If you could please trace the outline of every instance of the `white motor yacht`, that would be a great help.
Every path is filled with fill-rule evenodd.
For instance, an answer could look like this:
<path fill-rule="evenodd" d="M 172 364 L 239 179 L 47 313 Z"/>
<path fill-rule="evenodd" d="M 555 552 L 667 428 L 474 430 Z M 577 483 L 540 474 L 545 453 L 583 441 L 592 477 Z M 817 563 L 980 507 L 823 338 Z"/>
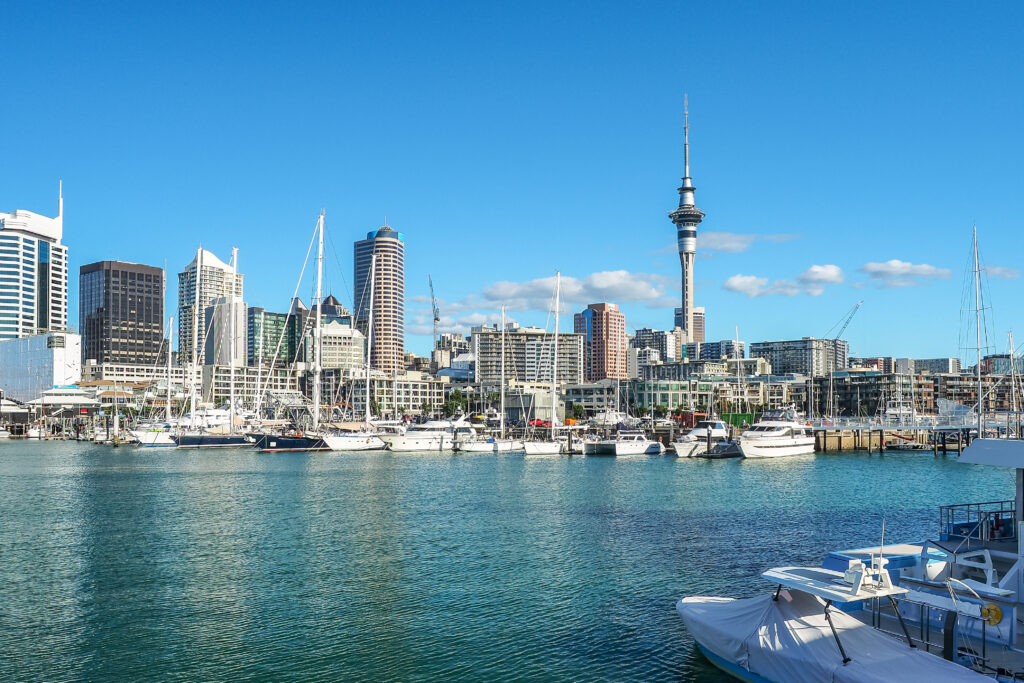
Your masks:
<path fill-rule="evenodd" d="M 385 442 L 388 450 L 396 452 L 441 451 L 451 450 L 457 434 L 467 437 L 473 433 L 472 427 L 465 421 L 461 419 L 455 421 L 445 420 L 432 420 L 422 424 L 413 425 L 407 429 L 404 434 L 385 434 L 381 436 Z"/>
<path fill-rule="evenodd" d="M 456 450 L 460 452 L 471 453 L 490 453 L 524 451 L 524 445 L 523 440 L 505 439 L 493 437 L 488 438 L 484 437 L 478 437 L 467 441 L 456 444 Z"/>
<path fill-rule="evenodd" d="M 355 451 L 382 450 L 386 447 L 386 443 L 378 434 L 371 432 L 342 432 L 338 433 L 325 433 L 320 436 L 331 451 Z"/>
<path fill-rule="evenodd" d="M 741 434 L 738 447 L 745 458 L 763 458 L 814 454 L 815 442 L 812 427 L 797 421 L 795 408 L 789 407 L 784 409 L 767 411 L 760 420 Z"/>
<path fill-rule="evenodd" d="M 729 435 L 729 430 L 725 423 L 719 419 L 700 420 L 688 433 L 672 444 L 676 454 L 680 457 L 693 457 L 701 455 L 717 444 L 728 439 Z"/>
<path fill-rule="evenodd" d="M 664 447 L 660 442 L 651 440 L 640 430 L 621 430 L 613 438 L 605 439 L 597 443 L 595 447 L 587 454 L 602 455 L 626 456 L 633 455 L 661 455 L 664 451 Z"/>

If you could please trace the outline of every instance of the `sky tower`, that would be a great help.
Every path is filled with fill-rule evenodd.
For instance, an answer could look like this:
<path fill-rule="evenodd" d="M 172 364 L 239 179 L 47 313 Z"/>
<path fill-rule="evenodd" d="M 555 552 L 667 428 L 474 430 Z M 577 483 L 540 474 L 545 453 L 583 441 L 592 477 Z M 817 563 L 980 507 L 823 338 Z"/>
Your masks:
<path fill-rule="evenodd" d="M 686 94 L 684 97 L 684 175 L 681 185 L 678 189 L 680 199 L 678 208 L 668 215 L 677 228 L 678 248 L 682 271 L 682 312 L 681 321 L 687 343 L 694 341 L 694 313 L 693 272 L 696 247 L 696 231 L 705 214 L 695 206 L 694 196 L 695 188 L 690 177 L 688 135 L 688 106 Z"/>

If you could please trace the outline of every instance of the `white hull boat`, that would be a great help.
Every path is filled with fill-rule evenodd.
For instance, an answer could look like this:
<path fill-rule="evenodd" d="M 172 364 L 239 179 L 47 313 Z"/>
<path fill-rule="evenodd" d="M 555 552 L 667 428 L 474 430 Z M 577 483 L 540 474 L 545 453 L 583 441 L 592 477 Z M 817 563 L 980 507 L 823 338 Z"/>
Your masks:
<path fill-rule="evenodd" d="M 134 431 L 130 432 L 136 440 L 138 445 L 144 447 L 175 447 L 176 444 L 172 437 L 171 431 L 151 430 L 149 431 Z"/>
<path fill-rule="evenodd" d="M 815 439 L 811 427 L 797 421 L 795 408 L 791 408 L 769 411 L 756 423 L 741 435 L 739 441 L 739 449 L 744 458 L 766 458 L 814 454 L 815 448 Z"/>
<path fill-rule="evenodd" d="M 530 456 L 547 455 L 560 455 L 562 448 L 562 443 L 558 441 L 525 441 L 523 444 L 523 449 L 526 455 Z"/>
<path fill-rule="evenodd" d="M 522 451 L 524 448 L 523 442 L 507 439 L 489 439 L 487 440 L 477 440 L 460 443 L 457 448 L 457 452 L 474 453 L 490 453 Z"/>
<path fill-rule="evenodd" d="M 323 434 L 322 438 L 329 448 L 333 451 L 340 451 L 344 452 L 355 451 L 382 450 L 386 447 L 384 440 L 376 434 L 362 433 L 344 433 L 342 434 Z"/>
<path fill-rule="evenodd" d="M 907 643 L 885 634 L 835 608 L 819 597 L 796 590 L 781 590 L 776 594 L 744 599 L 709 597 L 689 597 L 677 602 L 677 609 L 701 651 L 716 666 L 738 679 L 755 683 L 884 683 L 980 682 L 992 679 L 921 649 L 908 647 Z"/>
<path fill-rule="evenodd" d="M 10 438 L 11 435 L 9 431 L 3 428 L 0 428 L 0 439 L 3 439 Z"/>
<path fill-rule="evenodd" d="M 388 450 L 396 452 L 437 451 L 452 450 L 453 438 L 451 433 L 418 433 L 413 429 L 405 434 L 386 438 L 386 445 Z"/>
<path fill-rule="evenodd" d="M 672 443 L 673 448 L 678 457 L 697 457 L 707 452 L 709 448 L 709 433 L 711 449 L 717 444 L 729 438 L 729 430 L 721 420 L 713 419 L 699 421 L 691 430 L 678 441 Z"/>
<path fill-rule="evenodd" d="M 614 446 L 615 455 L 619 457 L 638 455 L 660 455 L 664 453 L 664 446 L 659 442 L 644 438 L 636 440 L 621 440 L 616 442 Z"/>

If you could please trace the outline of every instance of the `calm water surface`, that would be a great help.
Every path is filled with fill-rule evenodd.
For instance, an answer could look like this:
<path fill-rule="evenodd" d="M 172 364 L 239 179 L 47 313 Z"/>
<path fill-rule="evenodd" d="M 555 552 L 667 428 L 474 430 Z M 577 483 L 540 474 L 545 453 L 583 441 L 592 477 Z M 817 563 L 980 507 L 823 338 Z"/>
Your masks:
<path fill-rule="evenodd" d="M 772 588 L 756 576 L 772 564 L 819 564 L 826 550 L 878 544 L 882 515 L 892 542 L 936 535 L 939 504 L 1012 498 L 1013 480 L 1009 471 L 959 464 L 954 457 L 903 453 L 806 456 L 770 462 L 591 458 L 526 460 L 523 456 L 411 456 L 402 454 L 264 455 L 249 451 L 186 452 L 11 441 L 0 446 L 0 680 L 506 680 L 727 681 L 697 654 L 673 606 L 678 597 L 696 594 L 747 596 Z"/>

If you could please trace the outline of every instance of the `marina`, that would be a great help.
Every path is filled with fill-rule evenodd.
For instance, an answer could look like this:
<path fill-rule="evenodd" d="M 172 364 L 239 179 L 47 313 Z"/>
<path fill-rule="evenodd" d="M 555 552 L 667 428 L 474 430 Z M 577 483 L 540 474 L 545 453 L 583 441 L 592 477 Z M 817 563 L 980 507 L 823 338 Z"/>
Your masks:
<path fill-rule="evenodd" d="M 681 596 L 702 594 L 759 595 L 771 588 L 759 575 L 768 568 L 798 564 L 819 567 L 831 549 L 876 546 L 884 513 L 888 538 L 907 539 L 939 526 L 939 505 L 1012 498 L 1014 477 L 1004 469 L 959 463 L 955 456 L 901 451 L 845 453 L 759 460 L 678 458 L 540 458 L 509 454 L 259 453 L 252 449 L 116 449 L 84 443 L 5 440 L 0 446 L 0 507 L 9 618 L 0 623 L 0 678 L 45 678 L 56 660 L 67 678 L 115 680 L 133 677 L 246 678 L 286 670 L 298 677 L 448 680 L 453 676 L 514 680 L 587 679 L 727 681 L 698 651 L 673 606 Z M 859 496 L 836 495 L 856 488 Z"/>

